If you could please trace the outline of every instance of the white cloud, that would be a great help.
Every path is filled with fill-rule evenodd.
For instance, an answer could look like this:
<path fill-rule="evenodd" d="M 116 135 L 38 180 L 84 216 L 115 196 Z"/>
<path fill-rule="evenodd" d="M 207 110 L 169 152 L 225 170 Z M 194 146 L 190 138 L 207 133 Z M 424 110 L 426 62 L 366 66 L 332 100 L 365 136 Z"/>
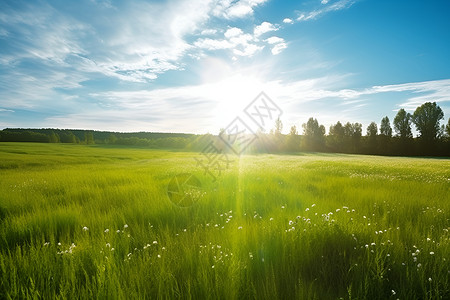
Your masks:
<path fill-rule="evenodd" d="M 265 46 L 260 46 L 253 44 L 248 44 L 244 46 L 242 50 L 238 49 L 234 49 L 233 52 L 235 55 L 242 56 L 249 56 L 249 57 L 253 56 L 256 52 L 261 51 L 264 47 Z"/>
<path fill-rule="evenodd" d="M 20 11 L 11 10 L 0 13 L 0 25 L 7 32 L 10 27 L 18 33 L 11 37 L 17 48 L 14 57 L 2 56 L 1 63 L 12 63 L 25 59 L 31 59 L 54 66 L 71 67 L 83 72 L 98 73 L 125 81 L 144 82 L 155 79 L 159 74 L 172 70 L 182 69 L 181 60 L 191 48 L 184 37 L 198 31 L 209 18 L 209 13 L 212 8 L 212 0 L 181 0 L 176 3 L 142 3 L 128 2 L 120 4 L 120 9 L 113 7 L 111 3 L 95 1 L 87 4 L 93 10 L 93 14 L 79 15 L 63 8 L 56 9 L 49 4 L 38 5 L 32 4 L 23 5 Z M 102 17 L 97 19 L 96 10 Z M 114 26 L 105 26 L 106 22 Z M 75 59 L 82 64 L 74 63 Z M 109 13 L 103 13 L 105 9 Z"/>
<path fill-rule="evenodd" d="M 254 35 L 257 37 L 265 33 L 272 31 L 277 31 L 278 29 L 276 26 L 268 22 L 262 22 L 262 23 L 254 28 Z"/>
<path fill-rule="evenodd" d="M 233 44 L 238 45 L 246 45 L 254 39 L 252 35 L 248 34 L 241 34 L 241 35 L 230 38 L 230 40 Z"/>
<path fill-rule="evenodd" d="M 306 21 L 316 19 L 321 16 L 329 12 L 342 10 L 345 9 L 350 8 L 354 3 L 358 1 L 359 0 L 340 0 L 336 2 L 329 5 L 327 5 L 329 1 L 324 2 L 323 0 L 322 3 L 324 6 L 318 9 L 308 12 L 304 12 L 300 13 L 296 20 L 299 21 Z"/>
<path fill-rule="evenodd" d="M 198 40 L 193 44 L 197 47 L 209 50 L 229 49 L 233 47 L 233 44 L 231 43 L 227 40 L 217 40 L 206 38 L 208 39 L 200 39 Z"/>
<path fill-rule="evenodd" d="M 257 6 L 262 5 L 269 0 L 239 0 L 235 1 L 227 0 L 221 0 L 223 1 L 218 1 L 216 6 L 213 10 L 213 15 L 229 19 L 238 18 L 242 18 L 253 14 L 254 10 Z"/>
<path fill-rule="evenodd" d="M 284 39 L 276 36 L 273 36 L 265 40 L 266 41 L 270 44 L 275 44 L 279 43 L 284 42 Z"/>
<path fill-rule="evenodd" d="M 268 44 L 273 45 L 274 45 L 271 50 L 271 51 L 273 55 L 277 55 L 287 48 L 287 44 L 284 39 L 276 36 L 273 36 L 265 40 Z"/>
<path fill-rule="evenodd" d="M 16 112 L 13 110 L 7 109 L 1 108 L 0 107 L 0 112 Z"/>
<path fill-rule="evenodd" d="M 244 56 L 251 57 L 257 52 L 263 49 L 265 47 L 262 45 L 257 45 L 258 40 L 254 38 L 254 36 L 248 33 L 244 33 L 242 29 L 235 27 L 231 27 L 233 28 L 228 28 L 224 34 L 225 39 L 198 39 L 195 43 L 194 41 L 194 46 L 203 49 L 211 50 L 228 49 L 232 50 L 234 56 L 233 60 L 237 60 L 236 56 Z"/>
<path fill-rule="evenodd" d="M 205 29 L 201 31 L 201 35 L 215 35 L 217 32 L 217 30 L 215 29 Z"/>
<path fill-rule="evenodd" d="M 240 28 L 234 27 L 228 29 L 227 30 L 224 34 L 225 37 L 228 38 L 235 37 L 240 35 L 244 33 L 243 32 Z"/>
<path fill-rule="evenodd" d="M 293 22 L 293 20 L 289 18 L 285 18 L 284 20 L 283 18 L 283 23 L 292 24 Z"/>
<path fill-rule="evenodd" d="M 444 80 L 440 80 L 419 82 L 400 84 L 395 85 L 375 86 L 368 90 L 367 93 L 399 92 L 410 92 L 414 94 L 414 95 L 421 94 L 421 95 L 409 97 L 407 101 L 398 105 L 408 110 L 415 110 L 417 107 L 426 102 L 435 102 L 439 103 L 450 102 L 450 79 L 446 79 Z"/>
<path fill-rule="evenodd" d="M 324 5 L 328 3 L 330 1 L 328 0 L 321 0 L 321 4 L 325 4 Z"/>
<path fill-rule="evenodd" d="M 337 98 L 354 101 L 360 99 L 362 96 L 396 92 L 399 93 L 410 93 L 406 101 L 397 105 L 408 110 L 414 110 L 419 106 L 426 102 L 431 102 L 429 101 L 440 103 L 450 102 L 450 79 L 446 79 L 444 80 L 428 81 L 399 84 L 393 85 L 375 86 L 368 88 L 359 90 L 353 89 L 327 90 L 317 90 L 309 95 L 314 95 L 312 99 L 331 98 Z"/>
<path fill-rule="evenodd" d="M 287 44 L 285 43 L 279 43 L 277 44 L 273 47 L 271 51 L 273 55 L 277 55 L 283 51 L 283 50 L 287 48 Z"/>

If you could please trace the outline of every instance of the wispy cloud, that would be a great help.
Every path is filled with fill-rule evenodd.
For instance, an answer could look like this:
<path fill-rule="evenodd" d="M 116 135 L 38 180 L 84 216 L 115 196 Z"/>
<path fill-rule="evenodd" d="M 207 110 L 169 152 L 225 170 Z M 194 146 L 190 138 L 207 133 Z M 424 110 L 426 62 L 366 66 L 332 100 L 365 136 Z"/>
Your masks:
<path fill-rule="evenodd" d="M 224 75 L 222 79 L 195 85 L 187 85 L 175 87 L 121 91 L 98 92 L 87 95 L 93 100 L 76 112 L 55 114 L 45 120 L 45 126 L 72 128 L 82 128 L 131 131 L 138 130 L 147 130 L 202 133 L 224 127 L 259 91 L 264 90 L 285 111 L 284 120 L 285 124 L 300 124 L 312 116 L 318 117 L 327 127 L 337 121 L 357 121 L 368 124 L 371 120 L 361 114 L 371 102 L 365 97 L 381 95 L 385 93 L 401 93 L 406 96 L 407 102 L 399 104 L 393 101 L 390 108 L 406 107 L 407 104 L 415 107 L 427 101 L 438 101 L 441 105 L 450 100 L 450 80 L 444 80 L 377 86 L 361 89 L 338 88 L 347 82 L 347 75 L 337 75 L 320 77 L 303 80 L 261 80 L 253 81 L 241 75 L 241 71 Z"/>
<path fill-rule="evenodd" d="M 325 14 L 330 12 L 337 11 L 349 8 L 355 3 L 358 1 L 356 0 L 340 0 L 332 3 L 328 3 L 331 1 L 324 0 L 326 1 L 321 1 L 322 6 L 319 8 L 306 12 L 299 12 L 296 20 L 299 21 L 304 21 L 313 20 L 318 18 Z"/>
<path fill-rule="evenodd" d="M 215 35 L 217 33 L 217 29 L 205 29 L 201 31 L 201 35 Z"/>
<path fill-rule="evenodd" d="M 76 18 L 70 12 L 60 8 L 58 10 L 49 4 L 28 4 L 18 10 L 10 6 L 0 14 L 0 24 L 6 33 L 10 29 L 16 32 L 9 39 L 13 53 L 5 53 L 9 59 L 2 58 L 2 63 L 16 63 L 28 58 L 53 65 L 70 66 L 82 72 L 97 73 L 127 81 L 144 82 L 155 78 L 162 73 L 183 68 L 180 61 L 191 47 L 185 40 L 185 36 L 193 33 L 208 19 L 212 3 L 199 0 L 183 1 L 175 3 L 138 3 L 130 2 L 124 3 L 118 8 L 109 3 L 101 8 L 108 11 L 98 19 L 94 13 Z M 97 2 L 85 3 L 87 7 L 98 4 Z M 105 24 L 114 24 L 114 26 L 105 26 Z"/>
<path fill-rule="evenodd" d="M 412 94 L 407 101 L 399 104 L 399 106 L 408 110 L 414 110 L 418 106 L 426 102 L 435 102 L 443 104 L 446 102 L 450 102 L 450 79 L 444 79 L 446 80 L 441 80 L 418 82 L 401 84 L 380 86 L 375 86 L 369 90 L 369 93 L 401 92 L 411 92 Z"/>
<path fill-rule="evenodd" d="M 450 102 L 450 79 L 440 80 L 408 83 L 391 85 L 375 86 L 359 90 L 355 89 L 323 90 L 318 93 L 312 93 L 320 98 L 327 98 L 331 97 L 344 99 L 346 103 L 356 103 L 360 97 L 368 95 L 373 95 L 385 93 L 406 93 L 407 97 L 407 101 L 399 103 L 397 107 L 412 111 L 416 109 L 419 106 L 426 102 L 437 102 L 445 105 L 446 102 Z"/>
<path fill-rule="evenodd" d="M 339 61 L 329 56 L 322 56 L 318 50 L 308 46 L 315 43 L 285 28 L 290 24 L 316 20 L 331 12 L 348 9 L 359 0 L 314 0 L 300 6 L 306 9 L 302 12 L 291 11 L 290 17 L 277 21 L 278 12 L 265 14 L 265 10 L 259 10 L 269 0 L 200 0 L 142 1 L 81 0 L 79 5 L 66 5 L 55 1 L 7 3 L 0 6 L 0 42 L 5 46 L 0 49 L 0 108 L 3 124 L 14 125 L 12 117 L 23 111 L 38 113 L 41 120 L 34 126 L 77 127 L 117 130 L 151 130 L 205 132 L 226 111 L 252 99 L 262 89 L 284 106 L 288 123 L 312 115 L 317 111 L 330 122 L 338 117 L 356 121 L 374 98 L 388 104 L 386 93 L 399 93 L 387 111 L 403 107 L 410 110 L 427 101 L 438 101 L 447 114 L 450 98 L 450 80 L 441 80 L 378 86 L 355 89 L 348 79 L 351 75 L 339 75 L 338 67 Z M 239 69 L 246 65 L 252 68 L 259 64 L 261 80 L 249 80 L 247 70 Z M 223 79 L 219 68 L 211 67 L 213 58 L 224 62 L 230 71 Z M 288 47 L 296 47 L 299 55 L 286 57 Z"/>

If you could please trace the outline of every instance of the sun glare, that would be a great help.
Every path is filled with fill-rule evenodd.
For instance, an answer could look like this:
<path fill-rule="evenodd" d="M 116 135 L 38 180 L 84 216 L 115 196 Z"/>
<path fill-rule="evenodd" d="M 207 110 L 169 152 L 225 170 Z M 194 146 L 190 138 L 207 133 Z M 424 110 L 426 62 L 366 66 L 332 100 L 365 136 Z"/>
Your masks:
<path fill-rule="evenodd" d="M 216 58 L 207 58 L 202 61 L 200 76 L 202 79 L 199 92 L 204 98 L 215 103 L 213 110 L 209 112 L 211 123 L 210 128 L 218 132 L 220 128 L 224 128 L 238 116 L 242 116 L 243 110 L 264 88 L 266 81 L 260 73 L 251 69 L 241 67 L 237 65 L 231 65 L 220 59 Z"/>
<path fill-rule="evenodd" d="M 203 96 L 215 103 L 215 108 L 210 113 L 212 121 L 211 128 L 218 131 L 220 128 L 224 128 L 234 119 L 238 116 L 242 116 L 244 108 L 264 89 L 264 82 L 262 79 L 252 75 L 238 74 L 230 74 L 230 76 L 225 76 L 212 82 L 205 82 L 201 88 Z"/>

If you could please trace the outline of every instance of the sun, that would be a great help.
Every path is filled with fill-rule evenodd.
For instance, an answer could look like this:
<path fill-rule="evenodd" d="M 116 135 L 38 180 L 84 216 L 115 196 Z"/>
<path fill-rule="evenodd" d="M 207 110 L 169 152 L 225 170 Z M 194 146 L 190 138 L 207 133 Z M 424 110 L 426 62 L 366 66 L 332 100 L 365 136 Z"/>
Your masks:
<path fill-rule="evenodd" d="M 214 124 L 216 128 L 224 128 L 237 117 L 242 115 L 244 109 L 263 89 L 263 85 L 260 79 L 240 74 L 237 74 L 231 77 L 227 78 L 210 85 L 211 90 L 214 94 L 216 103 L 216 109 L 212 113 L 214 116 Z"/>
<path fill-rule="evenodd" d="M 254 64 L 251 66 L 242 66 L 239 61 L 231 63 L 223 59 L 207 57 L 200 64 L 200 73 L 201 82 L 197 91 L 203 99 L 207 99 L 214 105 L 211 105 L 212 109 L 208 112 L 210 132 L 216 134 L 221 128 L 225 128 L 237 117 L 245 118 L 244 109 L 262 92 L 278 95 L 280 91 L 277 81 L 270 80 L 271 74 L 267 72 L 267 64 Z M 247 120 L 252 130 L 257 128 L 253 128 L 253 121 Z"/>

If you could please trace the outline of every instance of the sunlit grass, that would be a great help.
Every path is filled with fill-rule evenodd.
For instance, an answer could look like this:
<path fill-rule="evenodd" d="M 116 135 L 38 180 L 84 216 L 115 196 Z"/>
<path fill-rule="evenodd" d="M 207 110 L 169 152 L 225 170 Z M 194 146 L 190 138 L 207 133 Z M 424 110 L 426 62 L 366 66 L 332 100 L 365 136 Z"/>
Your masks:
<path fill-rule="evenodd" d="M 423 159 L 321 154 L 275 155 L 251 155 L 233 158 L 233 164 L 214 182 L 197 166 L 192 153 L 93 146 L 0 143 L 0 298 L 7 298 L 187 298 L 202 299 L 241 298 L 394 299 L 449 299 L 450 161 L 443 159 Z M 195 174 L 202 182 L 204 195 L 194 206 L 183 208 L 172 205 L 167 195 L 167 185 L 173 175 L 186 172 Z"/>

